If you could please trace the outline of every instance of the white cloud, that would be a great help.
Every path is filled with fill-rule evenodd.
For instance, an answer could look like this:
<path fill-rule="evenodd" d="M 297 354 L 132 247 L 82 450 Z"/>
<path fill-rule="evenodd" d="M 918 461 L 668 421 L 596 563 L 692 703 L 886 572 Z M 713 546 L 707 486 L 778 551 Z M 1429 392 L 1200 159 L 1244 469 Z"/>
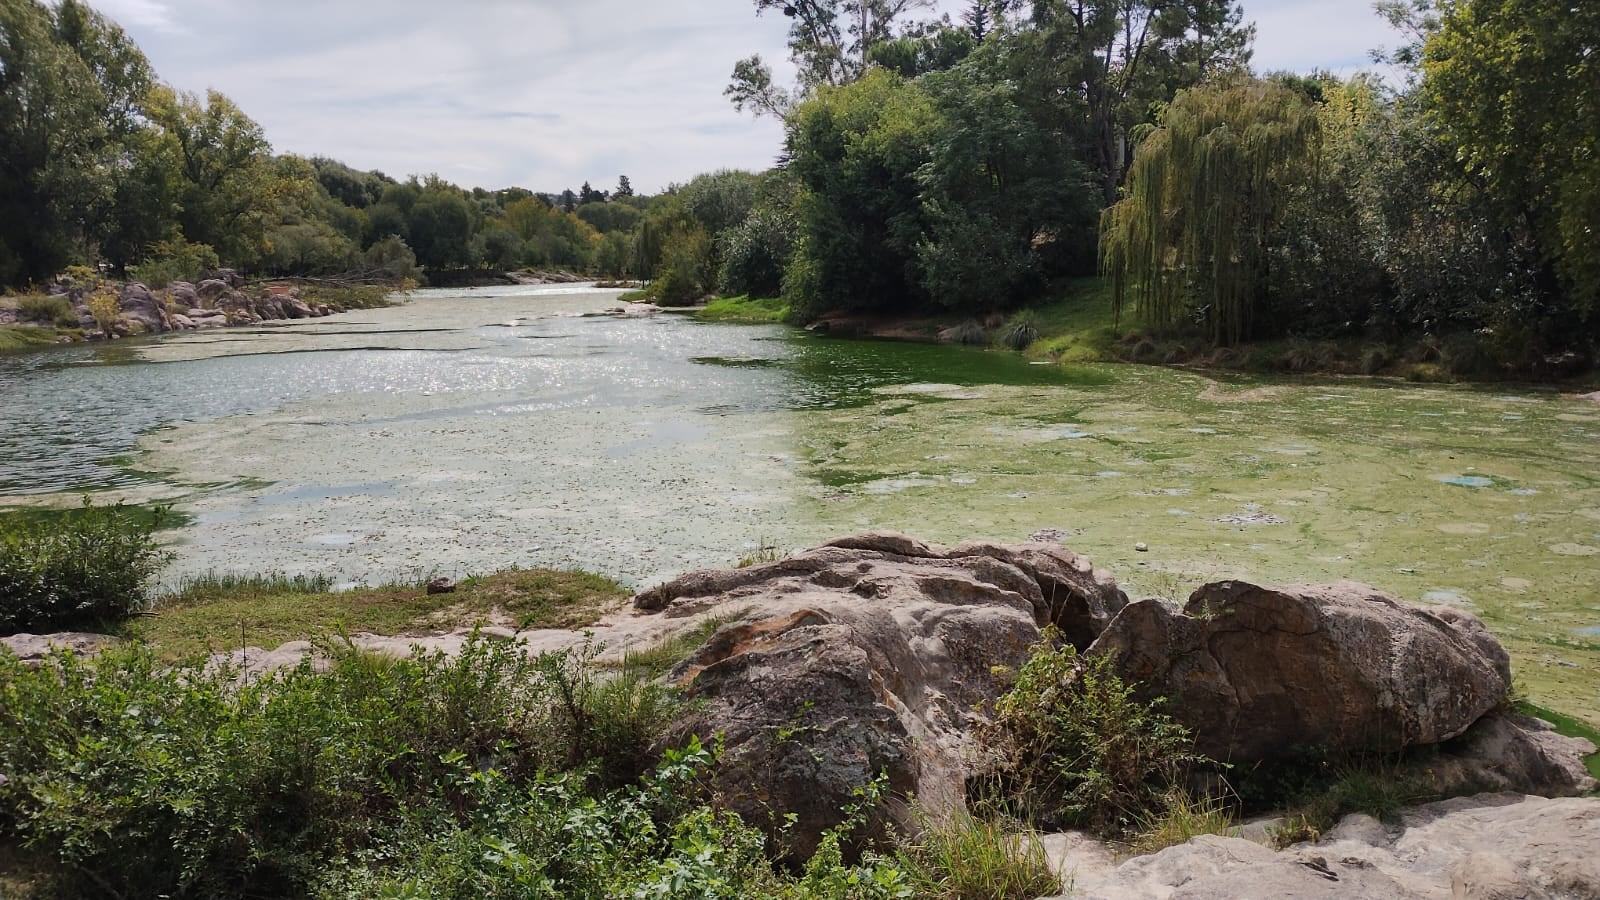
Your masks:
<path fill-rule="evenodd" d="M 784 70 L 787 20 L 776 13 L 757 17 L 751 0 L 591 0 L 582 4 L 549 0 L 392 0 L 382 5 L 354 0 L 97 0 L 98 8 L 130 29 L 162 77 L 183 90 L 219 89 L 260 122 L 279 151 L 332 156 L 362 169 L 379 168 L 397 177 L 434 172 L 462 184 L 558 190 L 588 181 L 606 187 L 626 173 L 639 189 L 650 191 L 716 168 L 767 168 L 780 151 L 780 126 L 736 112 L 722 94 L 734 61 L 757 51 Z M 1390 40 L 1367 0 L 1246 0 L 1245 16 L 1259 24 L 1255 63 L 1262 70 L 1353 69 L 1371 48 Z M 940 0 L 943 11 L 960 10 L 961 0 Z"/>
<path fill-rule="evenodd" d="M 174 20 L 171 9 L 157 0 L 99 0 L 91 3 L 96 9 L 125 27 L 142 28 L 161 33 L 174 34 L 183 31 Z"/>

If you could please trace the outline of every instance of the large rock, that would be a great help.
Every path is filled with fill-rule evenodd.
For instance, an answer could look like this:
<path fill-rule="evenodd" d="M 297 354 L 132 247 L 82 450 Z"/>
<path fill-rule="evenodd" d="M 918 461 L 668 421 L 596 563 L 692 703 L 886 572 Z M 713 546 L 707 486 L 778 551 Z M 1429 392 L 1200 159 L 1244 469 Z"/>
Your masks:
<path fill-rule="evenodd" d="M 1067 836 L 1046 838 L 1046 846 L 1063 876 L 1073 880 L 1071 897 L 1086 900 L 1271 900 L 1286 897 L 1350 900 L 1512 900 L 1575 900 L 1600 896 L 1600 799 L 1548 799 L 1511 794 L 1488 794 L 1424 805 L 1404 814 L 1397 828 L 1387 828 L 1365 816 L 1350 816 L 1320 844 L 1301 844 L 1279 853 L 1238 837 L 1201 836 L 1188 843 L 1118 864 L 1089 843 Z"/>
<path fill-rule="evenodd" d="M 130 332 L 160 333 L 170 329 L 170 322 L 163 304 L 144 284 L 135 282 L 123 285 L 119 297 L 119 320 L 127 325 Z"/>
<path fill-rule="evenodd" d="M 194 284 L 187 282 L 173 282 L 167 286 L 166 291 L 169 298 L 181 307 L 190 308 L 202 306 L 201 298 Z"/>
<path fill-rule="evenodd" d="M 1091 646 L 1090 653 L 1114 654 L 1119 674 L 1142 683 L 1147 692 L 1169 698 L 1172 715 L 1195 732 L 1199 752 L 1216 759 L 1245 765 L 1282 759 L 1314 747 L 1334 751 L 1384 751 L 1443 742 L 1460 735 L 1487 713 L 1504 703 L 1510 685 L 1509 656 L 1475 616 L 1446 607 L 1422 608 L 1355 583 L 1270 589 L 1236 581 L 1200 587 L 1181 611 L 1161 600 L 1147 600 L 1128 605 Z"/>
<path fill-rule="evenodd" d="M 24 633 L 0 638 L 0 647 L 16 656 L 26 665 L 39 666 L 54 653 L 65 652 L 75 656 L 90 656 L 121 642 L 120 638 L 103 634 L 80 632 L 62 632 L 39 635 Z"/>
<path fill-rule="evenodd" d="M 220 279 L 203 279 L 195 288 L 198 295 L 204 301 L 213 303 L 231 291 L 229 283 Z"/>
<path fill-rule="evenodd" d="M 1464 735 L 1440 747 L 1438 753 L 1410 763 L 1412 777 L 1424 782 L 1440 797 L 1485 791 L 1504 791 L 1550 797 L 1576 796 L 1596 790 L 1596 780 L 1589 775 L 1584 759 L 1598 749 L 1588 740 L 1559 735 L 1548 722 L 1510 712 L 1490 714 L 1473 725 Z"/>
<path fill-rule="evenodd" d="M 1109 576 L 1094 572 L 1088 561 L 1060 547 L 967 545 L 950 551 L 894 534 L 867 534 L 844 539 L 782 561 L 741 570 L 694 572 L 636 597 L 637 608 L 673 616 L 718 607 L 738 614 L 672 674 L 686 689 L 693 711 L 673 737 L 681 741 L 693 733 L 708 742 L 721 735 L 727 749 L 714 777 L 719 800 L 775 835 L 796 860 L 811 855 L 822 832 L 839 823 L 860 789 L 885 774 L 890 798 L 879 810 L 901 828 L 917 827 L 903 800 L 912 795 L 934 816 L 962 806 L 975 726 L 1005 687 L 1000 671 L 1020 665 L 1052 616 L 1069 618 L 1073 591 L 1102 614 L 1125 600 Z M 1093 630 L 1092 616 L 1071 627 Z M 781 827 L 787 815 L 796 817 L 792 831 Z"/>

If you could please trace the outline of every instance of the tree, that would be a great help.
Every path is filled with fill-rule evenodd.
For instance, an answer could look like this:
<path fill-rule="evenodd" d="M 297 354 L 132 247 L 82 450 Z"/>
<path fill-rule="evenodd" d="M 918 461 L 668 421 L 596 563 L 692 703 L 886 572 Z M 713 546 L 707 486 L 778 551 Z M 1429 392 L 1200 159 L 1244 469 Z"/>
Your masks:
<path fill-rule="evenodd" d="M 595 189 L 587 181 L 583 183 L 578 196 L 578 205 L 599 204 L 607 203 L 608 199 L 606 193 Z"/>
<path fill-rule="evenodd" d="M 992 29 L 992 15 L 989 8 L 989 0 L 972 0 L 968 9 L 962 14 L 962 20 L 968 31 L 976 41 L 982 42 Z"/>
<path fill-rule="evenodd" d="M 149 85 L 148 63 L 120 30 L 73 0 L 53 9 L 31 0 L 0 1 L 0 283 L 15 284 L 48 277 L 71 259 L 88 255 L 88 242 L 100 235 L 125 171 L 124 144 L 138 128 L 141 101 Z"/>
<path fill-rule="evenodd" d="M 925 232 L 917 244 L 916 265 L 922 289 L 941 307 L 988 311 L 1012 307 L 1038 291 L 1048 276 L 1070 267 L 1074 249 L 1092 245 L 1098 207 L 1090 173 L 1058 138 L 1029 115 L 1015 98 L 1016 86 L 993 73 L 991 55 L 984 51 L 956 69 L 928 76 L 921 81 L 942 115 L 930 136 L 930 159 L 918 172 Z M 1092 265 L 1092 260 L 1082 259 L 1073 275 Z"/>
<path fill-rule="evenodd" d="M 1559 0 L 1452 0 L 1442 4 L 1441 28 L 1425 43 L 1423 87 L 1430 111 L 1457 152 L 1470 177 L 1484 186 L 1506 226 L 1522 225 L 1538 244 L 1542 289 L 1551 296 L 1563 291 L 1578 314 L 1587 319 L 1600 305 L 1600 98 L 1600 5 Z"/>
<path fill-rule="evenodd" d="M 468 203 L 459 190 L 436 180 L 426 186 L 408 216 L 409 243 L 421 265 L 430 270 L 469 266 L 476 262 L 470 258 L 469 243 L 473 233 Z"/>
<path fill-rule="evenodd" d="M 1131 163 L 1130 136 L 1136 127 L 1149 122 L 1152 109 L 1169 100 L 1179 90 L 1231 71 L 1242 71 L 1248 63 L 1255 28 L 1242 25 L 1242 10 L 1236 0 L 1005 0 L 1004 9 L 1029 11 L 1028 25 L 1039 34 L 1043 45 L 1030 48 L 1033 64 L 1047 68 L 1052 73 L 1053 89 L 1083 104 L 1090 161 L 1101 175 L 1104 204 L 1111 205 Z"/>
<path fill-rule="evenodd" d="M 616 199 L 629 198 L 635 196 L 635 192 L 627 175 L 620 175 L 617 188 L 612 193 L 612 198 Z"/>
<path fill-rule="evenodd" d="M 907 24 L 906 19 L 918 10 L 933 9 L 934 0 L 754 0 L 758 15 L 775 9 L 792 19 L 788 41 L 791 59 L 798 68 L 798 89 L 792 93 L 775 85 L 770 66 L 758 55 L 737 62 L 726 94 L 738 109 L 787 118 L 795 102 L 824 85 L 840 86 L 855 81 L 867 71 L 873 46 L 916 28 L 922 23 Z"/>
<path fill-rule="evenodd" d="M 793 261 L 785 278 L 784 294 L 799 311 L 816 312 L 832 306 L 868 309 L 903 309 L 916 307 L 928 300 L 915 271 L 918 244 L 924 232 L 923 207 L 918 172 L 929 160 L 930 137 L 937 130 L 939 114 L 929 95 L 915 83 L 878 68 L 848 87 L 825 88 L 795 111 L 788 134 L 789 169 L 800 187 L 796 207 L 799 225 Z"/>
<path fill-rule="evenodd" d="M 1266 235 L 1272 232 L 1294 187 L 1309 178 L 1320 132 L 1316 111 L 1302 94 L 1269 82 L 1236 78 L 1225 84 L 1193 89 L 1180 94 L 1169 107 L 1162 123 L 1138 148 L 1130 176 L 1130 195 L 1104 212 L 1102 231 L 1102 264 L 1112 278 L 1119 315 L 1131 295 L 1140 314 L 1152 325 L 1168 328 L 1198 317 L 1218 343 L 1235 343 L 1249 336 L 1268 277 Z"/>

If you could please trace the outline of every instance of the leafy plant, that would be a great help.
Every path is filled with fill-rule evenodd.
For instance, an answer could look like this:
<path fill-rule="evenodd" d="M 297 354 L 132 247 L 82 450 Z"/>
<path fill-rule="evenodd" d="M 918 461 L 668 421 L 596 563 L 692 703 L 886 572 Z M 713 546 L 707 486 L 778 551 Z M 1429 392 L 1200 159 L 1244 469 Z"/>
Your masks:
<path fill-rule="evenodd" d="M 150 579 L 171 556 L 153 537 L 162 524 L 164 510 L 143 519 L 121 505 L 97 507 L 86 497 L 82 509 L 52 521 L 9 518 L 0 520 L 0 632 L 66 630 L 114 623 L 147 610 L 151 604 Z"/>
<path fill-rule="evenodd" d="M 18 315 L 21 320 L 45 324 L 63 328 L 76 328 L 79 324 L 79 319 L 72 305 L 65 297 L 31 295 L 22 297 L 18 304 Z"/>
<path fill-rule="evenodd" d="M 1159 710 L 1162 701 L 1146 702 L 1137 697 L 1135 687 L 1116 676 L 1110 656 L 1082 657 L 1052 629 L 1017 673 L 1014 687 L 996 703 L 994 721 L 981 735 L 993 761 L 993 773 L 984 791 L 998 806 L 1048 826 L 1084 827 L 1108 838 L 1137 832 L 1141 824 L 1165 815 L 1179 786 L 1194 767 L 1209 761 L 1195 753 L 1189 732 Z"/>
<path fill-rule="evenodd" d="M 156 291 L 174 282 L 197 280 L 205 271 L 217 268 L 219 264 L 218 254 L 211 246 L 201 243 L 191 243 L 180 238 L 156 243 L 143 263 L 128 268 L 129 277 Z"/>
<path fill-rule="evenodd" d="M 1024 310 L 1012 316 L 1005 325 L 1001 338 L 1002 342 L 1012 350 L 1021 351 L 1025 350 L 1039 338 L 1039 331 L 1036 314 L 1029 310 Z"/>

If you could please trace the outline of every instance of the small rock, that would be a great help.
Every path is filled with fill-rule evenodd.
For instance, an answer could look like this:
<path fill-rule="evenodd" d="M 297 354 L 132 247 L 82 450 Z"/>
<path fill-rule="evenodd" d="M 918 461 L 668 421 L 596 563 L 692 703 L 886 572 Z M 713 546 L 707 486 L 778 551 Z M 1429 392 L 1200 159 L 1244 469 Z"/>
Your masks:
<path fill-rule="evenodd" d="M 427 583 L 426 591 L 428 595 L 450 594 L 455 592 L 457 588 L 456 582 L 444 576 L 440 576 L 432 579 Z"/>
<path fill-rule="evenodd" d="M 1143 542 L 1139 542 L 1134 545 L 1136 552 L 1144 553 L 1149 551 L 1149 545 Z"/>

